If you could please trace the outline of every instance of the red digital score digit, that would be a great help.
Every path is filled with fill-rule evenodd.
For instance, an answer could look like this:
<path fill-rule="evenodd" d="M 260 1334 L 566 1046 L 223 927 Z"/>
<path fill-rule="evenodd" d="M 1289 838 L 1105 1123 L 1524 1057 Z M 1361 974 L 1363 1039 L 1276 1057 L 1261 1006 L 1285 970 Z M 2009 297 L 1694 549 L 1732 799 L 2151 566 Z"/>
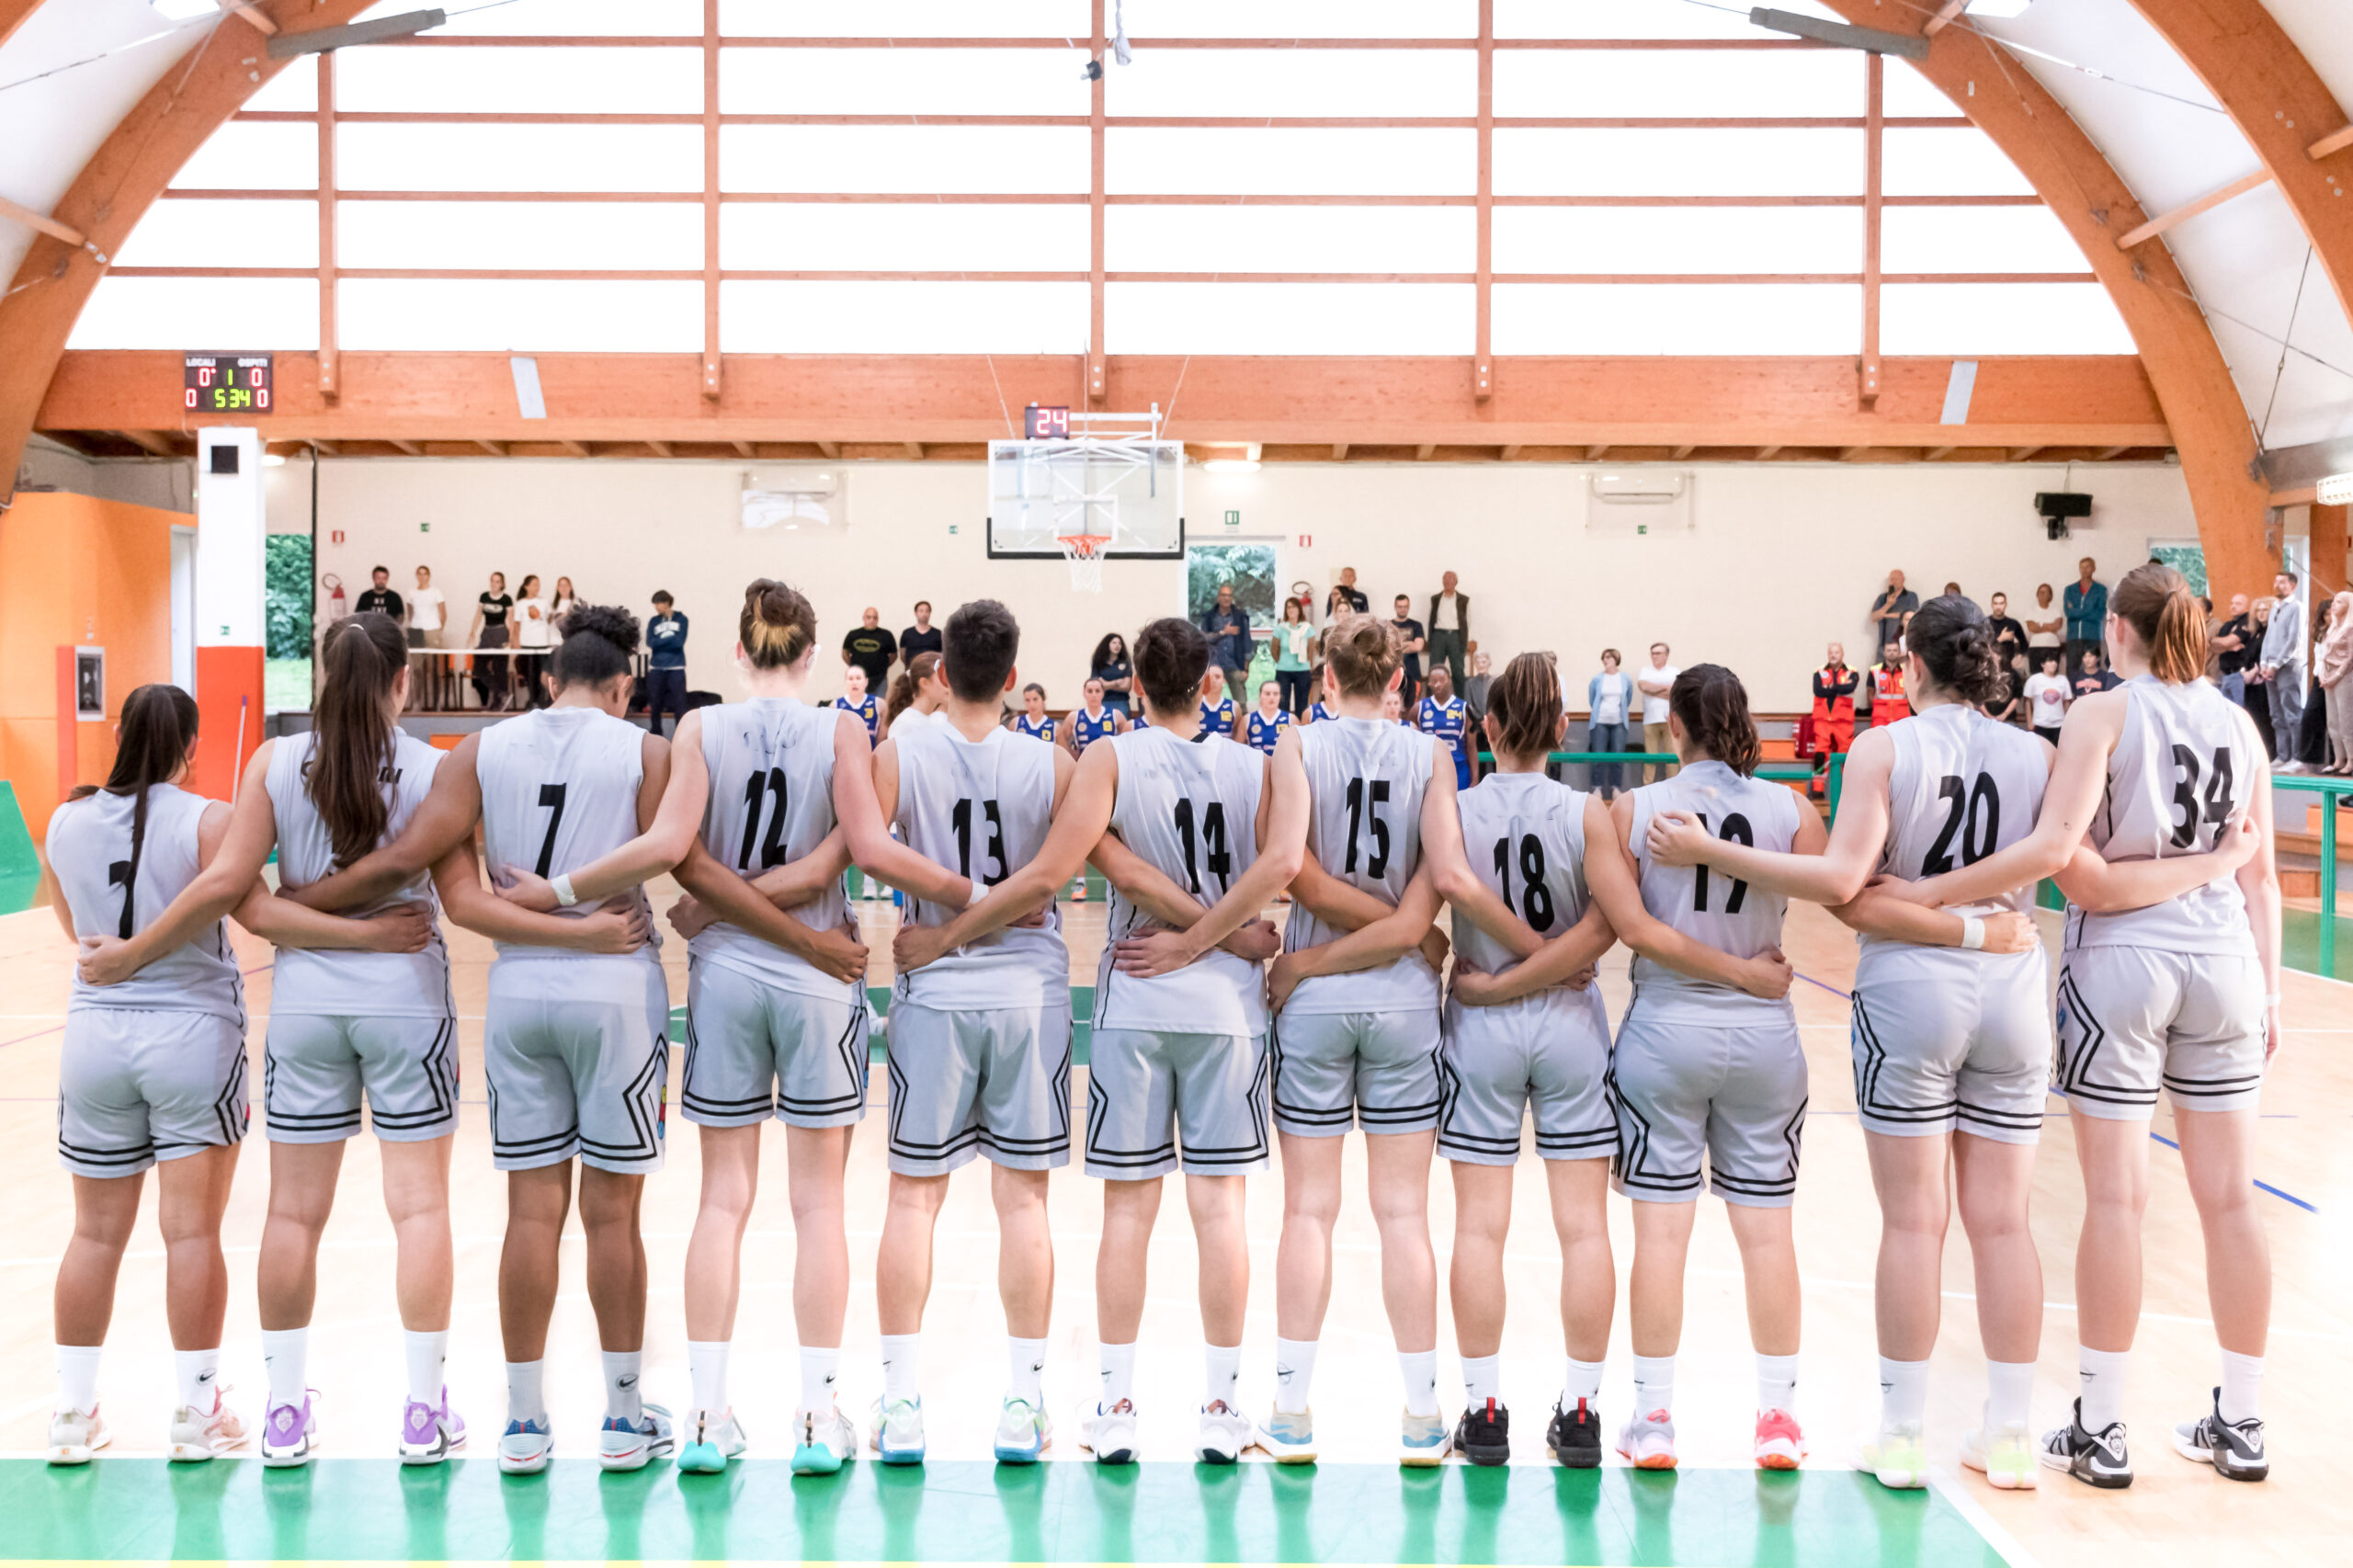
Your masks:
<path fill-rule="evenodd" d="M 1069 435 L 1069 407 L 1029 404 L 1025 409 L 1025 433 L 1029 439 L 1066 439 Z"/>

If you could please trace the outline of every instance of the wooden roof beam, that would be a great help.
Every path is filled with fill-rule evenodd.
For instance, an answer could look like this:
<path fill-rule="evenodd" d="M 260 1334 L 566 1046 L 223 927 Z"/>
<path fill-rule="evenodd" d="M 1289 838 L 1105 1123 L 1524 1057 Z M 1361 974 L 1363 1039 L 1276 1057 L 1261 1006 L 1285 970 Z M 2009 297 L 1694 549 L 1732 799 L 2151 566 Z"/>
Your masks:
<path fill-rule="evenodd" d="M 908 441 L 904 443 L 906 455 L 910 460 L 922 460 L 925 456 L 925 450 L 922 443 L 915 441 Z"/>
<path fill-rule="evenodd" d="M 2040 445 L 2010 448 L 2007 452 L 2007 460 L 2014 462 L 2024 462 L 2044 449 Z"/>
<path fill-rule="evenodd" d="M 2111 460 L 2131 449 L 2126 446 L 2111 446 L 2102 449 L 2094 460 L 2105 461 Z"/>
<path fill-rule="evenodd" d="M 246 0 L 230 0 L 227 8 L 267 36 L 276 35 L 279 30 L 278 24 L 257 5 Z"/>
<path fill-rule="evenodd" d="M 671 445 L 665 441 L 657 439 L 647 439 L 643 443 L 655 457 L 668 459 L 675 456 L 675 452 Z"/>
<path fill-rule="evenodd" d="M 815 443 L 823 456 L 829 460 L 837 460 L 839 457 L 839 444 L 830 440 L 820 440 Z"/>
<path fill-rule="evenodd" d="M 162 431 L 131 429 L 115 432 L 150 454 L 161 457 L 172 457 L 177 455 L 170 439 Z"/>
<path fill-rule="evenodd" d="M 731 442 L 739 456 L 748 460 L 754 460 L 757 458 L 753 442 L 739 439 Z"/>
<path fill-rule="evenodd" d="M 559 442 L 571 455 L 580 458 L 588 458 L 594 454 L 587 444 L 575 440 L 564 439 Z"/>
<path fill-rule="evenodd" d="M 1768 445 L 1757 448 L 1754 460 L 1761 461 L 1771 459 L 1782 449 L 1781 445 Z"/>
<path fill-rule="evenodd" d="M 2268 171 L 2258 170 L 2195 199 L 2180 207 L 2148 220 L 2119 236 L 2115 244 L 2120 250 L 2128 250 L 2166 233 L 2187 220 L 2200 215 L 2235 198 L 2270 183 L 2271 177 Z"/>
<path fill-rule="evenodd" d="M 1670 460 L 1680 461 L 1688 459 L 1696 449 L 1696 443 L 1683 443 L 1676 446 L 1673 450 Z"/>
<path fill-rule="evenodd" d="M 472 442 L 484 452 L 492 456 L 505 457 L 509 455 L 508 449 L 501 443 L 486 439 L 477 438 Z"/>
<path fill-rule="evenodd" d="M 1949 445 L 1930 448 L 1924 452 L 1924 460 L 1928 461 L 1938 460 L 1947 456 L 1957 448 Z"/>
<path fill-rule="evenodd" d="M 82 232 L 0 196 L 0 219 L 10 221 L 77 248 L 86 244 L 85 237 Z"/>
<path fill-rule="evenodd" d="M 1346 442 L 1340 442 L 1332 444 L 1331 452 L 1332 460 L 1336 461 L 1345 460 L 1347 455 L 1350 444 Z"/>
<path fill-rule="evenodd" d="M 1437 449 L 1436 443 L 1422 443 L 1417 446 L 1415 451 L 1416 460 L 1427 461 L 1431 459 Z"/>
<path fill-rule="evenodd" d="M 1521 444 L 1510 444 L 1500 447 L 1498 454 L 1499 460 L 1509 461 L 1517 459 L 1521 449 Z"/>
<path fill-rule="evenodd" d="M 422 455 L 422 448 L 416 443 L 404 439 L 391 438 L 388 443 L 405 455 L 414 457 Z"/>
<path fill-rule="evenodd" d="M 2353 124 L 2316 140 L 2307 149 L 2307 156 L 2311 161 L 2317 162 L 2353 145 Z"/>
<path fill-rule="evenodd" d="M 1587 445 L 1586 454 L 1586 460 L 1598 463 L 1610 449 L 1610 444 Z"/>
<path fill-rule="evenodd" d="M 1971 0 L 1946 0 L 1938 11 L 1927 21 L 1922 30 L 1927 36 L 1933 36 L 1948 26 L 1964 12 Z"/>

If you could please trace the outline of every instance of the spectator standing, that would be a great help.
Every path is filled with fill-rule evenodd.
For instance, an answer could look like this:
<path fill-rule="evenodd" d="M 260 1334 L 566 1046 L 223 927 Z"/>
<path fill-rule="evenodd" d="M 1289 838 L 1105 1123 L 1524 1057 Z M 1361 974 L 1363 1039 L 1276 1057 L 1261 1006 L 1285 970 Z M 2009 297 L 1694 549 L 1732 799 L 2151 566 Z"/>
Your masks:
<path fill-rule="evenodd" d="M 1423 624 L 1410 616 L 1411 601 L 1409 596 L 1400 593 L 1393 602 L 1392 626 L 1403 658 L 1403 678 L 1399 690 L 1408 704 L 1419 697 L 1423 678 L 1423 653 L 1428 642 Z"/>
<path fill-rule="evenodd" d="M 1464 684 L 1464 662 L 1468 635 L 1468 597 L 1458 593 L 1458 576 L 1453 571 L 1443 573 L 1441 589 L 1431 597 L 1427 631 L 1429 664 L 1434 670 L 1441 662 L 1449 669 L 1451 686 L 1459 692 Z"/>
<path fill-rule="evenodd" d="M 1997 592 L 1991 597 L 1988 608 L 1988 622 L 1994 637 L 1997 655 L 2006 672 L 2011 675 L 2014 686 L 2023 678 L 2027 666 L 2028 631 L 2021 622 L 2010 617 L 2006 594 Z"/>
<path fill-rule="evenodd" d="M 430 567 L 420 566 L 415 569 L 415 588 L 409 597 L 408 646 L 414 650 L 432 650 L 441 648 L 446 619 L 446 597 L 432 585 Z M 430 655 L 417 662 L 419 678 L 414 680 L 409 707 L 438 710 L 447 703 L 449 668 L 447 661 Z"/>
<path fill-rule="evenodd" d="M 1875 624 L 1875 646 L 1899 642 L 1903 635 L 1906 617 L 1919 608 L 1918 595 L 1906 587 L 1904 574 L 1900 570 L 1891 570 L 1884 586 L 1872 604 L 1869 617 Z"/>
<path fill-rule="evenodd" d="M 2326 693 L 2318 681 L 2320 651 L 2330 612 L 2329 606 L 2317 606 L 2312 610 L 2307 648 L 2307 683 L 2300 722 L 2295 759 L 2305 772 L 2325 769 L 2328 749 Z"/>
<path fill-rule="evenodd" d="M 1472 674 L 1465 684 L 1463 695 L 1472 713 L 1474 723 L 1482 720 L 1486 712 L 1491 665 L 1491 656 L 1483 652 L 1472 654 Z"/>
<path fill-rule="evenodd" d="M 2036 590 L 2036 610 L 2023 622 L 2027 628 L 2029 663 L 2039 670 L 2040 663 L 2040 654 L 2033 651 L 2044 648 L 2063 649 L 2063 635 L 2065 624 L 2063 614 L 2054 607 L 2052 585 L 2039 584 Z"/>
<path fill-rule="evenodd" d="M 865 671 L 869 692 L 884 692 L 889 687 L 889 671 L 904 652 L 900 643 L 886 631 L 880 627 L 878 608 L 869 606 L 862 611 L 860 625 L 847 633 L 841 651 L 844 664 Z M 913 653 L 904 655 L 912 662 Z"/>
<path fill-rule="evenodd" d="M 554 590 L 549 600 L 548 614 L 551 647 L 560 647 L 564 639 L 564 621 L 580 603 L 570 577 L 561 574 L 556 580 Z"/>
<path fill-rule="evenodd" d="M 2114 688 L 2122 683 L 2113 671 L 2105 668 L 2101 650 L 2097 648 L 2088 648 L 2082 651 L 2082 664 L 2080 671 L 2071 683 L 2074 696 L 2078 699 Z"/>
<path fill-rule="evenodd" d="M 1870 725 L 1874 728 L 1890 725 L 1910 716 L 1911 711 L 1905 685 L 1901 643 L 1895 640 L 1883 644 L 1881 664 L 1871 671 L 1870 692 Z"/>
<path fill-rule="evenodd" d="M 528 709 L 545 707 L 551 702 L 542 676 L 551 642 L 551 619 L 548 601 L 540 595 L 540 578 L 535 574 L 527 575 L 518 588 L 516 608 L 517 645 L 522 651 L 517 657 L 518 687 L 517 706 Z"/>
<path fill-rule="evenodd" d="M 2095 580 L 2096 562 L 2088 556 L 2079 561 L 2079 579 L 2066 587 L 2063 604 L 2066 625 L 2064 648 L 2071 677 L 2081 670 L 2083 653 L 2097 648 L 2105 663 L 2104 631 L 2108 607 L 2107 586 Z"/>
<path fill-rule="evenodd" d="M 1643 699 L 1643 748 L 1646 753 L 1673 755 L 1674 749 L 1669 723 L 1671 687 L 1681 670 L 1668 662 L 1671 649 L 1662 642 L 1652 644 L 1649 650 L 1650 665 L 1637 675 L 1636 685 Z M 1645 784 L 1675 777 L 1678 769 L 1675 763 L 1663 764 L 1645 765 Z"/>
<path fill-rule="evenodd" d="M 469 648 L 503 651 L 510 642 L 508 622 L 515 600 L 506 592 L 503 573 L 491 572 L 486 590 L 477 597 L 477 608 L 468 639 Z M 509 657 L 502 653 L 473 660 L 479 667 L 472 681 L 484 710 L 498 710 L 506 707 L 509 680 Z"/>
<path fill-rule="evenodd" d="M 2353 679 L 2346 678 L 2353 670 L 2353 592 L 2339 592 L 2332 600 L 2326 631 L 2314 655 L 2315 677 L 2323 690 L 2326 722 L 2326 748 L 2324 772 L 2340 776 L 2353 773 Z"/>
<path fill-rule="evenodd" d="M 1855 729 L 1855 696 L 1860 683 L 1860 674 L 1846 664 L 1843 644 L 1833 641 L 1826 648 L 1825 665 L 1812 675 L 1812 735 L 1816 777 L 1826 779 L 1830 756 L 1850 750 Z"/>
<path fill-rule="evenodd" d="M 1305 713 L 1310 698 L 1309 677 L 1312 670 L 1315 634 L 1306 617 L 1306 605 L 1298 597 L 1286 597 L 1282 608 L 1282 619 L 1273 632 L 1275 665 L 1281 709 L 1296 718 Z"/>
<path fill-rule="evenodd" d="M 1106 704 L 1122 719 L 1130 718 L 1131 711 L 1132 666 L 1128 648 L 1120 633 L 1110 632 L 1102 637 L 1090 658 L 1090 676 L 1104 685 Z"/>
<path fill-rule="evenodd" d="M 2285 772 L 2302 770 L 2295 759 L 2304 694 L 2304 611 L 2297 574 L 2284 570 L 2275 576 L 2273 606 L 2261 646 L 2258 667 L 2268 695 L 2275 760 Z"/>
<path fill-rule="evenodd" d="M 657 590 L 651 599 L 654 613 L 646 629 L 646 641 L 650 654 L 647 684 L 650 733 L 665 735 L 661 722 L 666 707 L 675 720 L 684 716 L 686 699 L 686 644 L 688 633 L 688 618 L 675 610 L 673 597 L 665 590 Z"/>
<path fill-rule="evenodd" d="M 405 608 L 401 595 L 389 588 L 389 569 L 380 564 L 371 571 L 371 586 L 358 596 L 355 604 L 355 613 L 383 613 L 398 623 L 404 619 Z"/>
<path fill-rule="evenodd" d="M 932 625 L 932 604 L 927 600 L 919 600 L 913 606 L 914 624 L 902 631 L 895 642 L 896 658 L 910 663 L 921 653 L 942 653 L 944 640 L 941 631 Z M 881 689 L 881 683 L 879 679 L 875 683 L 876 689 Z"/>
<path fill-rule="evenodd" d="M 2024 689 L 2030 724 L 2037 735 L 2056 745 L 2072 690 L 2061 671 L 2063 650 L 2053 644 L 2035 650 L 2039 671 L 2028 677 Z"/>
<path fill-rule="evenodd" d="M 1587 693 L 1588 713 L 1586 750 L 1598 754 L 1618 754 L 1626 750 L 1629 725 L 1636 696 L 1633 680 L 1621 670 L 1619 650 L 1606 647 L 1600 654 L 1600 672 L 1589 679 Z M 1589 767 L 1589 786 L 1607 802 L 1623 787 L 1623 764 L 1596 762 Z"/>
<path fill-rule="evenodd" d="M 1222 669 L 1228 692 L 1238 694 L 1247 689 L 1247 674 L 1255 651 L 1247 611 L 1235 602 L 1231 584 L 1220 585 L 1215 602 L 1202 616 L 1198 625 L 1209 641 L 1211 664 Z"/>
<path fill-rule="evenodd" d="M 1327 622 L 1342 614 L 1348 613 L 1362 614 L 1369 613 L 1369 597 L 1356 586 L 1357 575 L 1354 567 L 1343 567 L 1340 572 L 1338 580 L 1327 596 L 1325 617 Z"/>
<path fill-rule="evenodd" d="M 2238 593 L 2229 599 L 2227 614 L 2211 633 L 2210 642 L 2216 656 L 2217 684 L 2229 699 L 2244 707 L 2247 700 L 2245 673 L 2256 661 L 2257 639 L 2253 631 L 2247 595 Z"/>
<path fill-rule="evenodd" d="M 2257 728 L 2267 756 L 2273 756 L 2275 749 L 2271 722 L 2268 691 L 2260 666 L 2260 650 L 2268 634 L 2269 619 L 2276 603 L 2270 596 L 2262 596 L 2251 601 L 2249 608 L 2249 643 L 2256 655 L 2256 662 L 2249 665 L 2244 674 L 2246 710 Z"/>

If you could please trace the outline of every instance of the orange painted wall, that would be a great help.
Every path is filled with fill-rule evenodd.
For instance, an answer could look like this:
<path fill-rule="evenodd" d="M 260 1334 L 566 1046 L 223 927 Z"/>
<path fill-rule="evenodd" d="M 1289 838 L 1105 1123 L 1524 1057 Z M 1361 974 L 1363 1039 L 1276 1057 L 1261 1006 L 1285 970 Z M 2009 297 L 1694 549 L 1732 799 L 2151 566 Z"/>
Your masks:
<path fill-rule="evenodd" d="M 124 696 L 140 685 L 170 680 L 170 530 L 196 523 L 187 515 L 74 494 L 20 493 L 0 521 L 0 776 L 11 780 L 37 843 L 58 800 L 57 648 L 61 645 L 101 646 L 107 650 L 106 693 L 108 719 L 76 725 L 76 782 L 101 783 L 114 759 L 113 722 Z"/>

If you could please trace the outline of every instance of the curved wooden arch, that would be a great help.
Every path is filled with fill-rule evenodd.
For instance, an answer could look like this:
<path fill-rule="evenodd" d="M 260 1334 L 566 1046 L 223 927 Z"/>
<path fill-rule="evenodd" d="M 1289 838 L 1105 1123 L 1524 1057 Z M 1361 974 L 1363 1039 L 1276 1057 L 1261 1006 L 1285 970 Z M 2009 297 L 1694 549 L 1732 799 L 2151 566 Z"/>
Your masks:
<path fill-rule="evenodd" d="M 4 45 L 28 17 L 41 5 L 42 0 L 0 0 L 0 45 Z"/>
<path fill-rule="evenodd" d="M 37 236 L 0 303 L 0 340 L 9 350 L 0 357 L 0 494 L 11 494 L 27 436 L 74 324 L 105 269 L 96 254 L 112 255 L 191 155 L 257 90 L 290 62 L 269 58 L 256 31 L 242 25 L 211 28 L 195 46 L 193 62 L 184 55 L 116 126 L 54 208 L 51 217 L 88 236 L 90 249 L 73 247 L 51 236 Z M 301 30 L 347 23 L 365 8 L 369 0 L 274 0 L 265 10 L 291 13 Z M 0 0 L 0 12 L 24 0 Z"/>
<path fill-rule="evenodd" d="M 2119 250 L 2115 238 L 2147 217 L 2115 169 L 2061 106 L 2016 60 L 1972 28 L 1947 28 L 1935 34 L 1928 57 L 1916 67 L 1999 146 L 2073 235 L 2127 324 L 2172 433 L 2199 526 L 2214 596 L 2268 591 L 2277 557 L 2266 548 L 2264 523 L 2269 491 L 2255 468 L 2257 450 L 2241 398 L 2210 328 L 2171 253 L 2149 244 L 2129 253 Z M 1858 25 L 1886 28 L 1893 18 L 1870 0 L 1828 0 L 1833 9 Z"/>

